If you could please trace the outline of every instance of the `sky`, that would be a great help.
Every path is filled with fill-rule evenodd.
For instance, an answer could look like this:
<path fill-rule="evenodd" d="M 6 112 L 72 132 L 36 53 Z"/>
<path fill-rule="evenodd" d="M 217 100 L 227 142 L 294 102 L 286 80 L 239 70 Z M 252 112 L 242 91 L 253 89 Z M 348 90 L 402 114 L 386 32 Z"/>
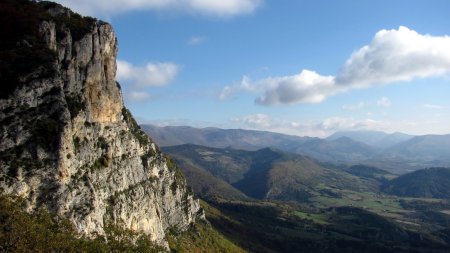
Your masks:
<path fill-rule="evenodd" d="M 325 137 L 337 131 L 350 130 L 376 130 L 388 132 L 401 132 L 417 135 L 450 133 L 450 14 L 450 1 L 442 0 L 203 0 L 58 0 L 63 4 L 82 14 L 96 17 L 112 24 L 119 42 L 117 79 L 121 83 L 125 103 L 139 122 L 160 125 L 187 125 L 197 127 L 213 127 L 264 130 L 296 135 Z"/>

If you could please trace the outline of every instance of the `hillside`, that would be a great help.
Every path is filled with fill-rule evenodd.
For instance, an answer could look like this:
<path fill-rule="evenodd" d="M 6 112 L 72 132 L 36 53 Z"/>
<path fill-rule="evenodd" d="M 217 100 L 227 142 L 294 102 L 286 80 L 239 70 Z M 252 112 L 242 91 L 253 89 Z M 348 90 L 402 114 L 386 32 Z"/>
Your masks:
<path fill-rule="evenodd" d="M 196 195 L 201 197 L 202 199 L 206 199 L 219 198 L 233 200 L 247 200 L 250 198 L 244 194 L 219 177 L 217 177 L 209 171 L 194 164 L 187 159 L 183 159 L 175 155 L 174 156 L 182 171 L 187 180 L 188 184 L 192 189 Z"/>
<path fill-rule="evenodd" d="M 393 176 L 392 174 L 386 171 L 372 166 L 360 165 L 354 165 L 344 169 L 346 172 L 356 176 L 371 179 L 375 179 L 381 181 L 385 181 Z"/>
<path fill-rule="evenodd" d="M 441 241 L 446 237 L 445 230 L 441 230 L 428 234 L 403 228 L 401 224 L 396 223 L 389 219 L 360 208 L 352 207 L 335 207 L 318 211 L 306 211 L 295 206 L 280 202 L 274 203 L 262 201 L 257 202 L 213 201 L 204 205 L 208 219 L 212 225 L 237 244 L 250 252 L 334 252 L 338 253 L 353 252 L 390 252 L 394 253 L 405 252 L 438 252 L 443 253 L 449 250 L 449 245 Z"/>
<path fill-rule="evenodd" d="M 383 191 L 389 194 L 406 197 L 431 198 L 450 198 L 450 168 L 429 168 L 415 171 L 398 177 L 386 183 L 383 187 Z"/>
<path fill-rule="evenodd" d="M 172 156 L 180 165 L 181 170 L 186 174 L 189 183 L 197 195 L 210 197 L 213 193 L 225 199 L 243 199 L 239 192 L 255 199 L 268 199 L 302 201 L 307 201 L 310 197 L 322 195 L 333 196 L 337 189 L 372 191 L 377 189 L 379 182 L 375 180 L 356 177 L 344 171 L 324 168 L 316 163 L 313 159 L 300 155 L 288 153 L 274 149 L 266 148 L 255 151 L 249 151 L 226 148 L 227 149 L 212 148 L 196 145 L 187 144 L 178 146 L 166 147 L 162 149 Z"/>

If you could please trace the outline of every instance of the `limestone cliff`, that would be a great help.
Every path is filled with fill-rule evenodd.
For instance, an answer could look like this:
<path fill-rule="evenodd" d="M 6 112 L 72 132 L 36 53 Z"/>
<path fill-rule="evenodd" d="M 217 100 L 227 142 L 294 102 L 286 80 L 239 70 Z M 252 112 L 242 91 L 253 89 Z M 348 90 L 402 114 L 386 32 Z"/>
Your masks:
<path fill-rule="evenodd" d="M 123 105 L 121 90 L 115 79 L 116 67 L 117 41 L 112 28 L 109 24 L 89 18 L 84 18 L 58 5 L 46 3 L 37 4 L 30 2 L 43 12 L 35 29 L 38 40 L 34 45 L 25 39 L 17 42 L 15 46 L 37 48 L 41 44 L 49 62 L 34 68 L 29 72 L 7 81 L 8 92 L 0 96 L 0 186 L 5 192 L 20 195 L 26 199 L 30 210 L 39 207 L 45 207 L 62 217 L 70 218 L 79 231 L 86 234 L 103 233 L 106 222 L 111 221 L 123 227 L 148 234 L 157 242 L 165 244 L 165 232 L 171 228 L 183 230 L 192 222 L 205 216 L 198 203 L 186 186 L 185 179 L 170 159 L 164 156 L 150 138 L 142 132 L 129 112 Z"/>

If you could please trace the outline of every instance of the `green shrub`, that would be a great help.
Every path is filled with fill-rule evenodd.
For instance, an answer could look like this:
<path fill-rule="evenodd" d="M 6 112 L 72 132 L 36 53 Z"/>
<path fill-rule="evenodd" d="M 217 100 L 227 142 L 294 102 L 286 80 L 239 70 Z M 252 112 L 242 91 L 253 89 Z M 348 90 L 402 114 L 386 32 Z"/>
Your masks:
<path fill-rule="evenodd" d="M 73 144 L 75 152 L 76 153 L 78 153 L 79 150 L 81 145 L 80 140 L 81 139 L 77 136 L 76 136 L 74 137 L 73 138 Z"/>
<path fill-rule="evenodd" d="M 100 157 L 96 160 L 94 162 L 92 166 L 93 166 L 93 169 L 100 169 L 104 167 L 108 167 L 109 166 L 109 162 L 107 158 L 108 157 L 102 156 Z"/>
<path fill-rule="evenodd" d="M 122 114 L 124 119 L 127 123 L 131 133 L 138 141 L 142 146 L 148 145 L 149 143 L 149 139 L 146 133 L 141 130 L 139 125 L 137 123 L 133 117 L 131 113 L 127 108 L 123 107 L 122 110 Z"/>
<path fill-rule="evenodd" d="M 31 134 L 35 137 L 36 143 L 47 151 L 53 151 L 58 148 L 59 142 L 59 137 L 63 127 L 61 122 L 57 120 L 50 118 L 46 118 L 48 119 L 43 119 L 38 121 L 34 127 Z"/>
<path fill-rule="evenodd" d="M 75 118 L 79 113 L 81 111 L 86 109 L 84 104 L 79 96 L 67 96 L 69 95 L 65 96 L 66 101 L 71 117 L 71 119 Z"/>
<path fill-rule="evenodd" d="M 104 137 L 100 136 L 98 139 L 98 141 L 97 146 L 101 148 L 103 150 L 108 150 L 109 146 L 109 145 Z"/>

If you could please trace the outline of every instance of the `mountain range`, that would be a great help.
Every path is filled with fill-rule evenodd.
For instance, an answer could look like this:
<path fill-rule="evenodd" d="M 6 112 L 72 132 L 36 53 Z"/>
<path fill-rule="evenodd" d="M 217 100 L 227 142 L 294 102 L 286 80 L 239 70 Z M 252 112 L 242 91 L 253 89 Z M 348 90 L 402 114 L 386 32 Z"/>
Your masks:
<path fill-rule="evenodd" d="M 195 193 L 205 198 L 216 197 L 233 200 L 252 199 L 267 199 L 304 202 L 315 196 L 325 195 L 332 196 L 338 195 L 340 190 L 365 191 L 377 191 L 382 182 L 386 181 L 390 174 L 386 171 L 361 165 L 343 169 L 336 169 L 324 167 L 309 157 L 297 154 L 289 153 L 272 148 L 265 148 L 254 151 L 239 150 L 228 148 L 213 148 L 190 144 L 178 145 L 180 146 L 162 147 L 163 151 L 171 155 L 177 162 L 193 188 Z"/>
<path fill-rule="evenodd" d="M 414 137 L 413 135 L 404 134 L 404 133 L 397 132 L 390 134 L 380 131 L 366 131 L 362 130 L 360 131 L 343 131 L 337 132 L 331 135 L 326 138 L 328 140 L 335 140 L 341 137 L 347 137 L 352 139 L 375 147 L 383 149 L 388 148 L 400 143 L 408 140 Z"/>
<path fill-rule="evenodd" d="M 338 132 L 324 139 L 315 137 L 302 137 L 262 131 L 234 129 L 204 128 L 196 128 L 184 126 L 175 126 L 159 127 L 152 125 L 141 125 L 142 129 L 150 135 L 162 147 L 185 144 L 193 144 L 218 148 L 232 148 L 252 151 L 267 147 L 273 148 L 288 152 L 309 156 L 321 162 L 331 162 L 337 164 L 358 164 L 362 163 L 375 166 L 399 174 L 426 167 L 441 166 L 450 166 L 450 135 L 433 135 L 413 136 L 401 133 L 389 134 L 377 131 L 354 131 Z"/>

